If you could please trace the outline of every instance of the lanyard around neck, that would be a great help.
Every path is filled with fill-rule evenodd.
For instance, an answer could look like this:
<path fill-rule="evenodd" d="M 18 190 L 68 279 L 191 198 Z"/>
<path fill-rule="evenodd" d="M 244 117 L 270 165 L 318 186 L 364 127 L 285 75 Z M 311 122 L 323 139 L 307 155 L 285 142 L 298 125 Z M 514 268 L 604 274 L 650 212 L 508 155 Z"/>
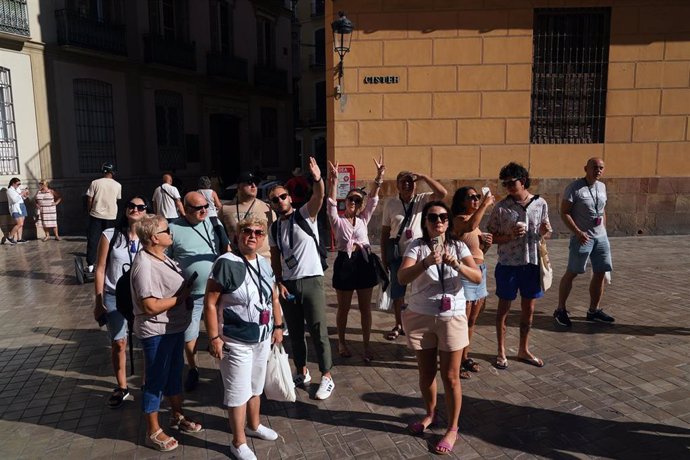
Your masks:
<path fill-rule="evenodd" d="M 596 180 L 593 185 L 595 191 L 593 195 L 591 188 L 587 182 L 585 177 L 585 182 L 587 186 L 587 188 L 591 197 L 594 202 L 595 210 L 598 216 L 599 214 L 599 209 L 598 202 L 599 204 L 598 194 L 598 190 L 596 186 Z"/>
<path fill-rule="evenodd" d="M 239 201 L 239 197 L 236 202 L 236 210 L 238 223 L 240 222 L 239 221 L 247 218 L 247 217 L 251 212 L 253 208 L 256 201 L 256 197 L 254 199 L 242 218 L 240 218 Z"/>
<path fill-rule="evenodd" d="M 217 254 L 216 249 L 213 243 L 213 240 L 210 234 L 209 234 L 207 226 L 205 224 L 205 220 L 200 222 L 204 229 L 206 234 L 206 236 L 202 235 L 197 229 L 196 226 L 191 226 L 192 230 L 194 230 L 210 248 L 214 255 Z"/>

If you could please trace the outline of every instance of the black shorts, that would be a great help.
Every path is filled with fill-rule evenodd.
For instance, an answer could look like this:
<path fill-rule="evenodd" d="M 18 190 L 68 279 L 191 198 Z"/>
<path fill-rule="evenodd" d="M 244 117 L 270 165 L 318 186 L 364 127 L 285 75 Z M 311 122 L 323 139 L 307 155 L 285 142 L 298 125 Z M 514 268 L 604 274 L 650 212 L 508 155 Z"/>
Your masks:
<path fill-rule="evenodd" d="M 371 258 L 368 263 L 364 258 L 362 251 L 354 251 L 349 259 L 345 251 L 339 251 L 333 267 L 333 287 L 338 290 L 349 291 L 361 289 L 371 288 L 378 284 L 378 280 L 374 265 Z"/>

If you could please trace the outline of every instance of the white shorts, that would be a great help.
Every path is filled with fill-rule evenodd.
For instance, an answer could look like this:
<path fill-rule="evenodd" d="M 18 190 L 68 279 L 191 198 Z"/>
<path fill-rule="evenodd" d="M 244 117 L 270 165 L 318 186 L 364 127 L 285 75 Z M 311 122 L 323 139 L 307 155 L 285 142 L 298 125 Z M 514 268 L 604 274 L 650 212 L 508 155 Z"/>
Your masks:
<path fill-rule="evenodd" d="M 226 341 L 223 348 L 223 357 L 219 366 L 223 381 L 224 389 L 224 404 L 228 407 L 238 407 L 246 403 L 253 396 L 258 396 L 262 394 L 264 388 L 268 356 L 270 349 L 270 340 L 265 340 L 256 344 L 249 344 L 238 341 Z"/>

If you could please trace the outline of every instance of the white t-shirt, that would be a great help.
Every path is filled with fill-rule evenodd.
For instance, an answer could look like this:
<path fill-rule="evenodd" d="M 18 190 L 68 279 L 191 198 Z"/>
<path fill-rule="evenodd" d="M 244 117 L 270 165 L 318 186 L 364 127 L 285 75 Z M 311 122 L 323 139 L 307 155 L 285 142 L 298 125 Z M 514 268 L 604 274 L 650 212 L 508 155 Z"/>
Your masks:
<path fill-rule="evenodd" d="M 429 267 L 408 286 L 408 308 L 415 313 L 434 316 L 456 316 L 465 314 L 466 306 L 466 301 L 461 280 L 461 275 L 453 268 L 443 264 L 443 284 L 439 280 L 439 271 L 442 265 L 433 265 Z M 420 238 L 410 242 L 402 258 L 409 258 L 418 261 L 428 256 L 431 252 L 430 246 Z M 460 260 L 465 257 L 471 257 L 471 252 L 465 244 L 459 241 L 446 243 L 446 251 Z M 451 298 L 451 309 L 444 312 L 440 311 L 441 300 L 444 295 Z"/>
<path fill-rule="evenodd" d="M 176 200 L 182 199 L 176 186 L 165 183 L 155 189 L 152 200 L 154 203 L 156 213 L 168 219 L 176 218 L 178 217 L 178 213 L 176 205 Z"/>
<path fill-rule="evenodd" d="M 10 215 L 13 213 L 21 213 L 21 205 L 24 201 L 24 199 L 16 188 L 10 185 L 7 190 L 8 203 Z"/>
<path fill-rule="evenodd" d="M 318 240 L 319 236 L 317 222 L 309 216 L 307 205 L 292 213 L 289 219 L 284 220 L 278 219 L 276 223 L 278 227 L 278 241 L 274 240 L 273 233 L 269 227 L 269 246 L 278 248 L 281 253 L 282 275 L 284 280 L 295 280 L 310 276 L 323 276 L 324 272 L 321 265 L 321 261 L 316 244 L 313 238 L 303 231 L 295 221 L 295 213 L 299 212 L 303 216 Z M 294 259 L 296 263 L 291 269 L 286 260 L 290 261 Z M 292 246 L 289 238 L 292 232 Z"/>
<path fill-rule="evenodd" d="M 209 206 L 207 213 L 207 217 L 218 217 L 217 211 L 213 197 L 213 189 L 199 189 L 198 192 L 202 194 L 206 199 Z"/>
<path fill-rule="evenodd" d="M 86 194 L 92 198 L 92 205 L 89 213 L 93 217 L 106 220 L 115 220 L 117 217 L 117 200 L 121 199 L 121 184 L 109 177 L 102 177 L 91 182 Z"/>
<path fill-rule="evenodd" d="M 411 238 L 408 238 L 404 229 L 399 242 L 401 252 L 406 248 L 408 241 L 422 237 L 421 222 L 421 213 L 425 204 L 430 201 L 433 193 L 429 192 L 416 194 L 410 204 L 413 206 L 410 218 L 406 224 L 405 229 L 412 230 Z M 388 198 L 384 207 L 382 222 L 382 226 L 389 226 L 391 230 L 389 238 L 393 239 L 397 237 L 399 229 L 405 217 L 405 209 L 399 196 Z"/>
<path fill-rule="evenodd" d="M 118 238 L 113 246 L 106 264 L 105 283 L 105 292 L 115 294 L 117 282 L 122 275 L 124 265 L 130 265 L 126 268 L 131 270 L 131 264 L 134 258 L 141 248 L 138 238 L 136 237 L 128 244 L 125 236 L 118 232 Z M 104 230 L 102 234 L 110 243 L 115 231 L 114 228 Z M 132 248 L 135 251 L 131 252 Z"/>

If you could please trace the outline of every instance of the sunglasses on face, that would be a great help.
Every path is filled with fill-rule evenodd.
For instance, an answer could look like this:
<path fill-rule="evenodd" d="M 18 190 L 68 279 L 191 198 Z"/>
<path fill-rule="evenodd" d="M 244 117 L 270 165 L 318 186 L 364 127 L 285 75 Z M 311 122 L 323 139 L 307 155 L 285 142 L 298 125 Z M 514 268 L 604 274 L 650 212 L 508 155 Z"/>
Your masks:
<path fill-rule="evenodd" d="M 438 214 L 434 213 L 428 213 L 426 217 L 429 222 L 434 223 L 438 222 L 439 220 L 443 223 L 447 222 L 448 220 L 448 213 L 442 213 Z"/>
<path fill-rule="evenodd" d="M 262 229 L 254 229 L 246 227 L 242 229 L 242 234 L 247 236 L 251 236 L 253 235 L 256 237 L 260 237 L 265 236 L 266 232 Z"/>
<path fill-rule="evenodd" d="M 199 211 L 206 210 L 209 208 L 209 204 L 208 203 L 204 205 L 196 206 L 188 205 L 188 208 L 198 212 Z"/>
<path fill-rule="evenodd" d="M 171 235 L 171 231 L 169 227 L 163 230 L 158 231 L 156 234 L 167 233 L 165 234 Z"/>
<path fill-rule="evenodd" d="M 515 186 L 518 181 L 521 181 L 521 178 L 517 178 L 517 179 L 506 180 L 502 181 L 503 188 L 504 187 L 510 187 Z"/>
<path fill-rule="evenodd" d="M 147 208 L 147 206 L 142 204 L 137 204 L 130 202 L 127 205 L 127 209 L 130 210 L 135 210 L 135 209 L 140 212 L 142 212 L 146 210 Z"/>
<path fill-rule="evenodd" d="M 288 193 L 283 193 L 283 194 L 272 197 L 271 200 L 272 203 L 277 204 L 281 201 L 285 201 L 289 195 Z"/>
<path fill-rule="evenodd" d="M 257 183 L 253 181 L 247 181 L 249 182 L 245 182 L 242 184 L 248 186 L 252 187 L 256 187 L 257 185 Z"/>
<path fill-rule="evenodd" d="M 348 195 L 347 200 L 355 204 L 356 205 L 360 205 L 363 201 L 363 199 L 361 197 L 357 196 L 349 196 Z"/>
<path fill-rule="evenodd" d="M 468 200 L 475 201 L 480 201 L 481 199 L 481 195 L 477 194 L 472 194 L 474 195 L 468 195 L 467 198 Z"/>

